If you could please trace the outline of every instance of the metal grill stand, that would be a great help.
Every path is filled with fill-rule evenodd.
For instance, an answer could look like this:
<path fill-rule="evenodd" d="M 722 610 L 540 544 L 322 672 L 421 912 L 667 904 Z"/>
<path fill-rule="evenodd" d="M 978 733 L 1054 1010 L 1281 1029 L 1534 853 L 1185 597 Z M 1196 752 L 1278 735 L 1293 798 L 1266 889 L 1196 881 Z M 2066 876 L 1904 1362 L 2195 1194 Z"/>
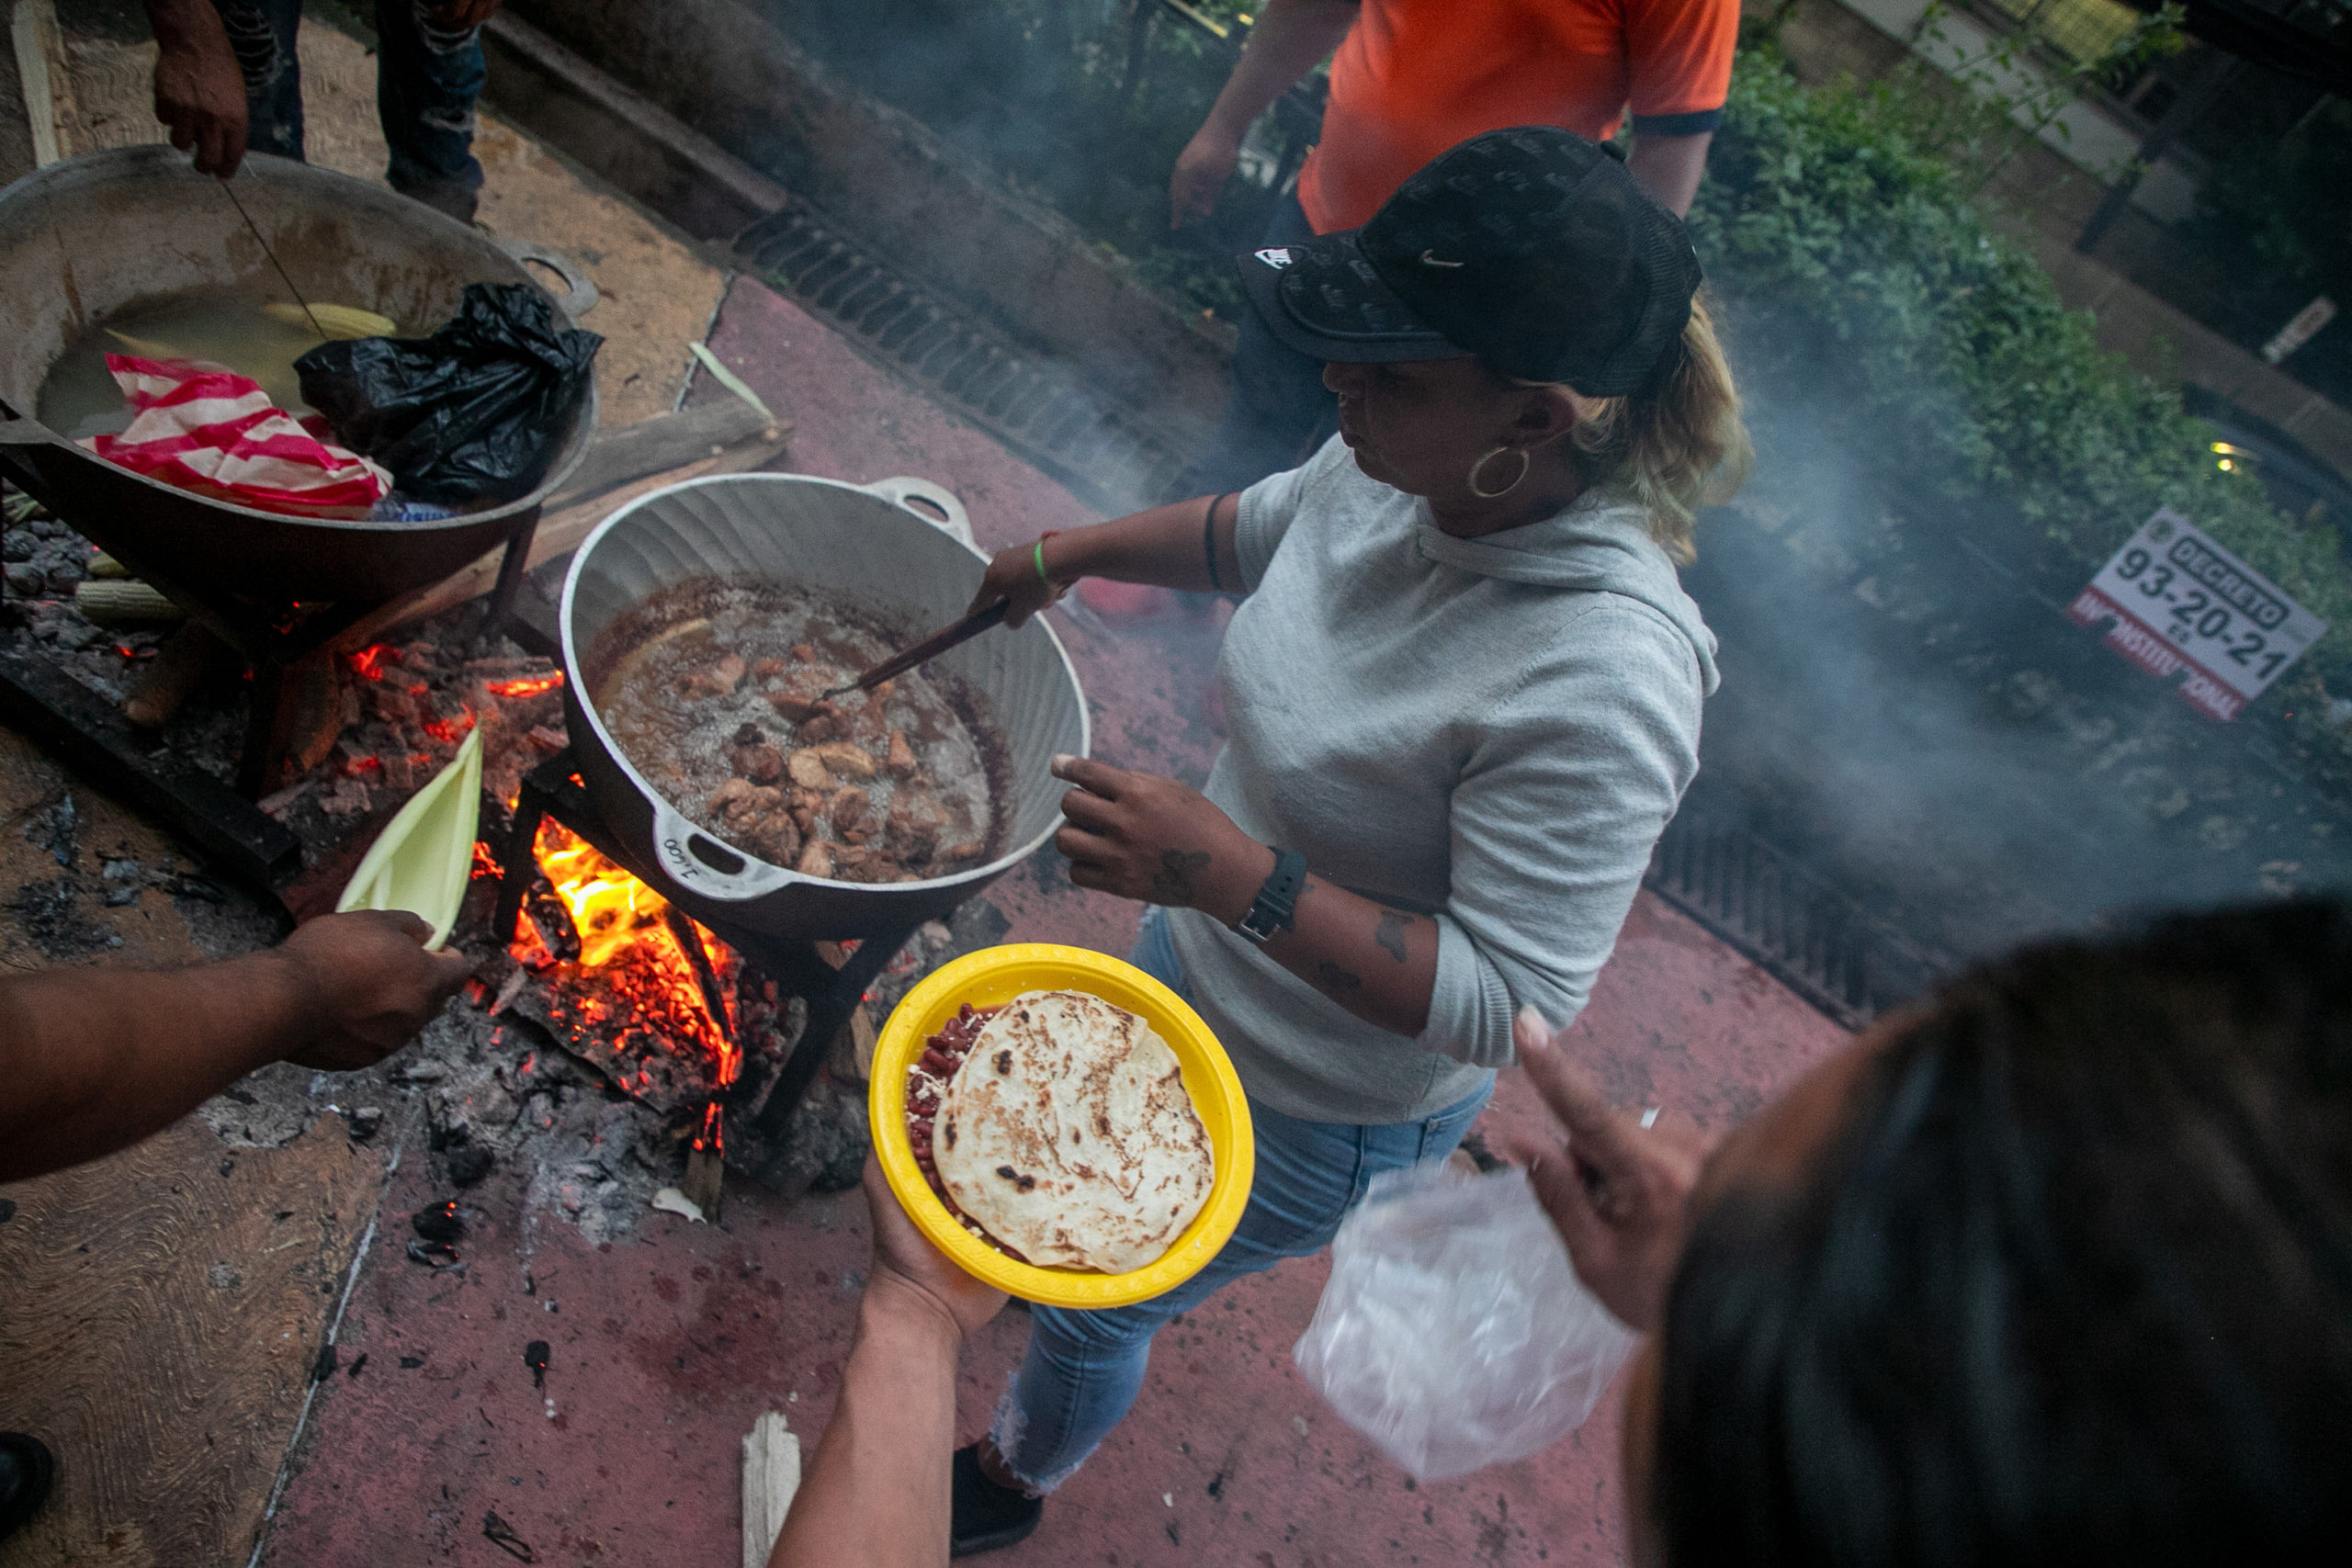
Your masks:
<path fill-rule="evenodd" d="M 920 922 L 855 939 L 855 946 L 838 969 L 821 954 L 817 944 L 704 921 L 715 935 L 756 964 L 784 992 L 802 998 L 806 1008 L 803 1029 L 752 1126 L 763 1140 L 781 1156 L 789 1122 L 837 1036 L 885 965 L 913 934 Z M 569 747 L 533 770 L 523 781 L 501 863 L 499 893 L 491 930 L 502 944 L 512 943 L 525 897 L 537 872 L 535 848 L 540 824 L 550 817 L 629 873 L 658 888 L 660 883 L 621 846 L 606 828 L 577 775 L 579 766 Z"/>
<path fill-rule="evenodd" d="M 24 730 L 96 784 L 154 814 L 232 877 L 260 892 L 272 893 L 301 871 L 300 847 L 291 833 L 251 804 L 281 784 L 306 662 L 326 659 L 334 640 L 389 601 L 355 600 L 311 605 L 275 605 L 194 591 L 134 561 L 125 560 L 137 575 L 177 604 L 188 616 L 251 664 L 250 708 L 233 790 L 178 757 L 35 649 L 0 651 L 0 717 Z M 533 505 L 514 516 L 480 636 L 494 637 L 514 604 L 541 510 Z M 74 512 L 62 509 L 36 475 L 0 457 L 0 474 L 35 496 L 69 526 L 95 539 Z"/>

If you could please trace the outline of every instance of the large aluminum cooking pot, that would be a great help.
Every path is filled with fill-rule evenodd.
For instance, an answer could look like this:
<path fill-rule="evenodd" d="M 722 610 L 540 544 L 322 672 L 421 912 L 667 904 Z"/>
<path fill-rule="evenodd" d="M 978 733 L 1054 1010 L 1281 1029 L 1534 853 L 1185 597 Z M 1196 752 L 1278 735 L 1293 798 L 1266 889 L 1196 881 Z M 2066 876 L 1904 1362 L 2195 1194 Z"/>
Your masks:
<path fill-rule="evenodd" d="M 569 733 L 595 808 L 664 897 L 704 921 L 793 938 L 818 939 L 875 935 L 944 915 L 1041 847 L 1058 827 L 1061 788 L 1048 773 L 1055 753 L 1086 754 L 1091 743 L 1087 704 L 1067 653 L 1041 617 L 1015 631 L 991 630 L 926 666 L 958 678 L 979 703 L 1005 753 L 1011 821 L 1000 856 L 974 869 L 905 884 L 865 885 L 809 876 L 744 854 L 699 829 L 662 796 L 617 746 L 590 700 L 587 659 L 605 631 L 664 588 L 711 576 L 779 582 L 842 602 L 917 637 L 951 622 L 965 611 L 987 566 L 952 495 L 921 480 L 891 479 L 863 487 L 804 476 L 752 474 L 694 479 L 649 493 L 610 516 L 575 554 L 560 602 Z M 926 502 L 946 518 L 943 525 L 909 504 Z"/>
<path fill-rule="evenodd" d="M 58 162 L 0 190 L 0 397 L 20 418 L 0 418 L 0 468 L 137 573 L 154 576 L 204 600 L 380 602 L 450 575 L 503 541 L 580 460 L 595 431 L 594 392 L 582 403 L 540 486 L 520 500 L 447 520 L 420 523 L 306 519 L 260 511 L 178 491 L 97 457 L 37 423 L 37 395 L 51 367 L 70 344 L 109 317 L 189 295 L 248 289 L 283 298 L 276 270 L 217 180 L 198 174 L 170 148 L 141 145 Z M 522 264 L 484 234 L 381 186 L 284 159 L 249 153 L 234 185 L 247 210 L 306 299 L 378 310 L 419 336 L 448 319 L 469 282 L 537 283 Z"/>

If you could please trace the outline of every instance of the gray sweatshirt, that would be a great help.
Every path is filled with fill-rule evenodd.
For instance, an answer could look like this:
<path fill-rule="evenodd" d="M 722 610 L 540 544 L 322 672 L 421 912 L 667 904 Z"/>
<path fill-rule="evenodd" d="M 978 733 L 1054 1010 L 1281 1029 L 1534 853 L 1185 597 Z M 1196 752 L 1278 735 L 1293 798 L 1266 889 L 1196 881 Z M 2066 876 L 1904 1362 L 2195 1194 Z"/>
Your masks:
<path fill-rule="evenodd" d="M 1229 733 L 1204 792 L 1252 837 L 1302 852 L 1313 873 L 1368 898 L 1436 919 L 1439 963 L 1425 1031 L 1413 1039 L 1359 1020 L 1199 910 L 1170 910 L 1171 937 L 1205 1021 L 1226 1045 L 1250 1096 L 1277 1111 L 1312 1121 L 1381 1124 L 1419 1119 L 1467 1097 L 1512 1059 L 1511 1019 L 1524 1003 L 1562 1025 L 1580 1012 L 1615 940 L 1657 840 L 1695 772 L 1702 699 L 1715 688 L 1714 639 L 1634 507 L 1611 492 L 1590 493 L 1555 517 L 1472 541 L 1436 529 L 1425 503 L 1364 476 L 1337 437 L 1300 468 L 1262 480 L 1241 496 L 1236 539 L 1250 592 L 1231 622 L 1218 666 Z"/>

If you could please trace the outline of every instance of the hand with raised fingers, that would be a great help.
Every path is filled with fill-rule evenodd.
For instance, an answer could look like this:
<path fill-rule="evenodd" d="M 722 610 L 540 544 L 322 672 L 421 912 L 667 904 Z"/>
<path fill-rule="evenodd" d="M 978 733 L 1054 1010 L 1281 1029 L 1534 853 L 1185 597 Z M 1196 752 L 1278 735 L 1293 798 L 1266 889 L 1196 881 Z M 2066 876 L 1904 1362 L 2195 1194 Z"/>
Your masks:
<path fill-rule="evenodd" d="M 1062 755 L 1054 759 L 1053 775 L 1075 785 L 1061 801 L 1066 824 L 1056 836 L 1056 847 L 1070 860 L 1069 879 L 1079 886 L 1167 907 L 1199 908 L 1229 924 L 1242 917 L 1272 867 L 1273 852 L 1244 833 L 1227 813 L 1197 791 L 1173 779 L 1124 770 L 1087 758 Z"/>
<path fill-rule="evenodd" d="M 1526 1166 L 1534 1190 L 1566 1242 L 1579 1278 L 1620 1320 L 1639 1332 L 1657 1328 L 1686 1234 L 1688 1201 L 1706 1154 L 1706 1141 L 1692 1127 L 1642 1126 L 1638 1119 L 1612 1109 L 1587 1074 L 1571 1063 L 1546 1022 L 1531 1008 L 1522 1010 L 1513 1028 L 1519 1060 L 1539 1094 L 1567 1133 L 1565 1143 L 1515 1139 L 1510 1151 Z"/>
<path fill-rule="evenodd" d="M 432 929 L 415 914 L 401 911 L 357 910 L 319 918 L 300 927 L 274 952 L 293 965 L 309 1014 L 309 1042 L 285 1058 L 302 1066 L 334 1071 L 353 1071 L 374 1064 L 412 1040 L 467 979 L 472 962 L 451 949 L 434 953 L 424 947 Z"/>
<path fill-rule="evenodd" d="M 1006 1303 L 1007 1294 L 968 1275 L 932 1244 L 907 1215 L 883 1176 L 878 1161 L 870 1154 L 864 1168 L 863 1186 L 872 1217 L 875 1254 L 868 1287 L 907 1291 L 944 1314 L 966 1338 L 992 1318 Z"/>

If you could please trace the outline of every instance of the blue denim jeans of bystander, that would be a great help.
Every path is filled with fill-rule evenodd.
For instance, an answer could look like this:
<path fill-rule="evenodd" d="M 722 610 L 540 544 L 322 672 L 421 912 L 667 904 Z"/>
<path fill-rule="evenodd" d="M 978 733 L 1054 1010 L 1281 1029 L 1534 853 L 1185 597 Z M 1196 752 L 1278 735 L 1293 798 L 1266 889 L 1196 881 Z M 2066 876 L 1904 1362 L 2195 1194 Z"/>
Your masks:
<path fill-rule="evenodd" d="M 464 221 L 471 220 L 483 172 L 471 152 L 477 100 L 487 80 L 478 28 L 447 28 L 435 22 L 432 0 L 378 0 L 378 117 L 390 153 L 385 176 L 393 188 Z M 302 0 L 215 0 L 247 90 L 249 150 L 299 160 L 304 157 L 305 128 L 297 38 Z"/>

